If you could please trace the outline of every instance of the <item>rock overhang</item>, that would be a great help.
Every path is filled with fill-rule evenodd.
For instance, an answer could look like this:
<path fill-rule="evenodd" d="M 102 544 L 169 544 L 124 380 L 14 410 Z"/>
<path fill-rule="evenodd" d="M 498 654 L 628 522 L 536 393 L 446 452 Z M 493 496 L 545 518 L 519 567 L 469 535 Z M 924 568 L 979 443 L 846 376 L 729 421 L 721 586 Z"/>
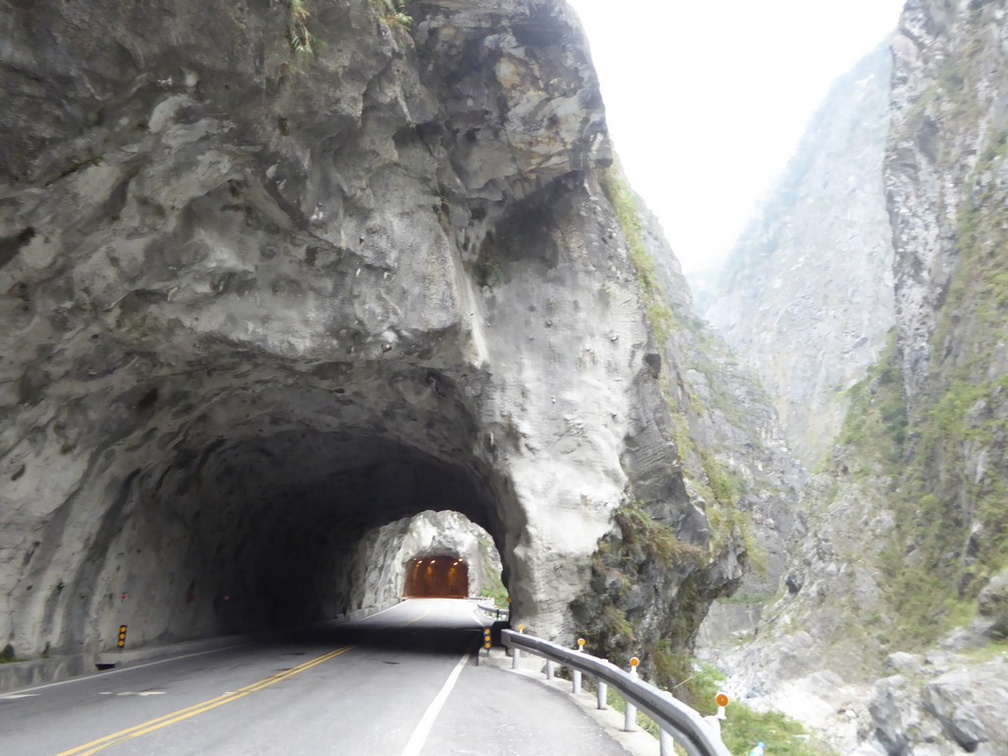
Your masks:
<path fill-rule="evenodd" d="M 677 470 L 674 444 L 654 427 L 653 413 L 666 412 L 646 357 L 654 352 L 634 275 L 613 216 L 592 173 L 609 160 L 600 100 L 583 37 L 560 3 L 517 3 L 505 9 L 474 3 L 418 5 L 412 48 L 395 38 L 369 2 L 318 3 L 318 31 L 330 44 L 300 72 L 270 28 L 285 23 L 281 8 L 198 8 L 179 0 L 171 27 L 189 43 L 180 49 L 112 6 L 75 3 L 9 11 L 13 28 L 64 27 L 62 52 L 49 58 L 22 40 L 7 53 L 36 69 L 36 84 L 12 74 L 12 89 L 62 102 L 66 118 L 31 120 L 28 106 L 4 114 L 5 165 L 13 174 L 0 203 L 5 317 L 2 407 L 10 421 L 0 433 L 3 468 L 6 566 L 1 631 L 29 650 L 100 648 L 128 604 L 149 596 L 140 613 L 150 641 L 337 613 L 345 597 L 324 577 L 349 568 L 354 539 L 383 523 L 427 509 L 456 509 L 488 530 L 500 552 L 517 611 L 552 635 L 569 625 L 566 606 L 584 583 L 588 557 L 645 470 Z M 679 485 L 659 485 L 669 523 L 695 519 Z M 121 65 L 86 53 L 96 34 L 107 33 L 129 54 Z M 101 32 L 110 18 L 123 28 Z"/>

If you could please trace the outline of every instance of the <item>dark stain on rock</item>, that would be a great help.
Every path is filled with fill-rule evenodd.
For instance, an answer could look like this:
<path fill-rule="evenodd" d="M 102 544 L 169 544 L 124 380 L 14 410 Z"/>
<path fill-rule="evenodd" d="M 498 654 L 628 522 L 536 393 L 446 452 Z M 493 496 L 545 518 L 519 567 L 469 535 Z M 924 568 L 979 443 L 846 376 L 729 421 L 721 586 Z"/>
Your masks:
<path fill-rule="evenodd" d="M 159 394 L 158 387 L 152 387 L 135 405 L 136 410 L 141 411 L 145 410 L 153 406 L 157 401 Z"/>
<path fill-rule="evenodd" d="M 29 226 L 24 229 L 16 235 L 0 239 L 0 269 L 8 263 L 16 256 L 20 249 L 27 245 L 36 235 L 35 229 Z"/>
<path fill-rule="evenodd" d="M 115 186 L 110 194 L 109 198 L 100 211 L 100 215 L 114 221 L 119 220 L 121 212 L 127 202 L 130 179 L 127 178 Z"/>
<path fill-rule="evenodd" d="M 33 405 L 38 403 L 43 397 L 44 392 L 50 381 L 50 377 L 48 373 L 37 366 L 31 365 L 25 371 L 18 384 L 18 395 L 19 403 L 25 405 Z"/>

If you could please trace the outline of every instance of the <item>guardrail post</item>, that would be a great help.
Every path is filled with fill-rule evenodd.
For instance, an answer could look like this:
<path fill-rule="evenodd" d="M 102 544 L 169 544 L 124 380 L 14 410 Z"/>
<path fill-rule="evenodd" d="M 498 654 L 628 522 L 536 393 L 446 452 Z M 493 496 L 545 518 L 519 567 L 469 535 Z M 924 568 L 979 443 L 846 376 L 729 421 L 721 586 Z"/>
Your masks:
<path fill-rule="evenodd" d="M 659 738 L 659 750 L 660 756 L 675 756 L 674 741 L 670 734 L 663 729 L 660 729 Z"/>
<path fill-rule="evenodd" d="M 673 736 L 661 727 L 659 736 L 660 756 L 675 756 Z M 670 691 L 663 691 L 665 697 L 670 700 L 674 698 Z"/>
<path fill-rule="evenodd" d="M 547 680 L 551 680 L 554 679 L 554 661 L 547 659 L 545 671 Z"/>
<path fill-rule="evenodd" d="M 630 659 L 630 669 L 628 673 L 606 660 L 543 639 L 521 634 L 525 629 L 522 625 L 518 631 L 502 630 L 504 643 L 516 651 L 519 647 L 536 657 L 551 661 L 554 667 L 561 665 L 588 675 L 599 681 L 598 698 L 600 709 L 606 708 L 607 687 L 615 690 L 627 704 L 624 731 L 632 732 L 639 729 L 636 722 L 638 709 L 646 711 L 662 729 L 692 756 L 732 756 L 719 736 L 720 719 L 716 716 L 703 717 L 696 711 L 650 684 L 640 679 L 638 671 L 639 658 Z M 720 717 L 728 701 L 728 696 L 719 692 L 716 698 Z M 662 740 L 662 747 L 668 751 L 668 741 Z"/>
<path fill-rule="evenodd" d="M 520 650 L 517 646 L 513 646 L 512 649 L 513 660 L 512 663 L 512 669 L 518 669 L 520 661 Z M 518 625 L 518 633 L 524 633 L 525 627 L 524 625 Z"/>
<path fill-rule="evenodd" d="M 608 686 L 606 682 L 599 681 L 597 685 L 597 708 L 600 710 L 606 710 L 608 707 L 607 701 L 608 693 Z"/>
<path fill-rule="evenodd" d="M 576 695 L 582 693 L 582 674 L 580 670 L 574 669 L 572 672 L 572 693 Z M 577 642 L 579 653 L 583 653 L 583 648 L 586 642 L 584 638 L 579 638 Z"/>
<path fill-rule="evenodd" d="M 636 731 L 637 727 L 636 721 L 637 707 L 628 700 L 626 700 L 625 713 L 624 731 L 629 732 Z M 629 673 L 631 677 L 637 678 L 637 667 L 639 664 L 639 659 L 633 656 L 630 660 L 630 668 Z"/>

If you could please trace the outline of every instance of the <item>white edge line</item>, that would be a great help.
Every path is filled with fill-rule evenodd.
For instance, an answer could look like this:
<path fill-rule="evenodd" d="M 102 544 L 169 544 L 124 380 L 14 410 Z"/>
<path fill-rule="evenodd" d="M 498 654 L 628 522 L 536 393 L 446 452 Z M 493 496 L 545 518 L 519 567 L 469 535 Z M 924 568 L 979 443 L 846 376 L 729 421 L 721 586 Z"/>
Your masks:
<path fill-rule="evenodd" d="M 468 660 L 470 654 L 466 652 L 460 659 L 446 680 L 440 691 L 427 708 L 412 734 L 401 756 L 418 756 L 426 742 L 435 720 L 451 692 L 463 668 Z"/>

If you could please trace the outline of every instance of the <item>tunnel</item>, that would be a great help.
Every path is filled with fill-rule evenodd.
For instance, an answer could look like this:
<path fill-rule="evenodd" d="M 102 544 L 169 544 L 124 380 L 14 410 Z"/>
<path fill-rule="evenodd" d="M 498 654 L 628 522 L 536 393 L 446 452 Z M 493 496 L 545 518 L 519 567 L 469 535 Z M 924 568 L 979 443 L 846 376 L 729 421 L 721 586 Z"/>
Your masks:
<path fill-rule="evenodd" d="M 146 411 L 146 423 L 130 435 L 134 443 L 104 455 L 107 467 L 96 481 L 106 486 L 104 515 L 94 520 L 90 556 L 58 599 L 71 599 L 62 644 L 108 646 L 121 624 L 129 624 L 131 645 L 304 624 L 364 609 L 372 575 L 381 568 L 382 553 L 361 557 L 360 543 L 380 526 L 429 510 L 458 512 L 488 532 L 508 571 L 503 516 L 508 487 L 479 455 L 474 423 L 448 377 L 438 376 L 439 393 L 432 392 L 430 372 L 407 369 L 375 381 L 351 381 L 343 392 L 269 384 L 246 390 L 228 389 L 209 401 L 195 402 L 170 386 L 162 386 Z M 411 582 L 407 593 L 465 597 L 468 589 L 467 565 L 455 554 L 442 572 L 443 555 L 435 558 L 437 579 Z M 59 619 L 57 600 L 47 621 L 55 628 Z M 154 459 L 140 466 L 116 476 L 133 462 Z"/>
<path fill-rule="evenodd" d="M 443 555 L 430 558 L 415 558 L 407 571 L 404 592 L 406 597 L 427 598 L 467 598 L 469 593 L 468 564 L 457 555 Z"/>

